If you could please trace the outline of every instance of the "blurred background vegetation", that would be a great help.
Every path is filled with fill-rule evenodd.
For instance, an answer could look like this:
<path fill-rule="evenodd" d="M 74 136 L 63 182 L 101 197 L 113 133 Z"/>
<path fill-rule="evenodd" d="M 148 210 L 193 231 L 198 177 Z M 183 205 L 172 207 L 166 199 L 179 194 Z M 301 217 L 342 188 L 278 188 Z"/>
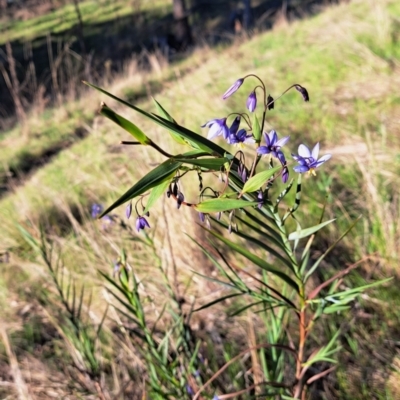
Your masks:
<path fill-rule="evenodd" d="M 140 126 L 147 135 L 162 143 L 166 133 L 99 94 L 85 88 L 81 81 L 88 80 L 153 112 L 152 95 L 182 124 L 198 132 L 204 122 L 240 109 L 252 87 L 244 85 L 233 98 L 223 102 L 220 95 L 238 78 L 254 72 L 264 79 L 274 97 L 296 82 L 308 88 L 311 103 L 301 104 L 295 92 L 280 99 L 266 124 L 282 136 L 290 135 L 292 149 L 304 141 L 310 146 L 319 140 L 324 152 L 334 155 L 317 177 L 303 182 L 304 218 L 317 223 L 322 205 L 328 195 L 327 216 L 338 221 L 319 236 L 315 260 L 358 215 L 363 218 L 321 269 L 319 280 L 352 263 L 363 260 L 346 285 L 393 276 L 391 283 L 363 295 L 346 314 L 332 315 L 319 337 L 323 338 L 331 327 L 342 326 L 342 350 L 337 369 L 310 395 L 317 399 L 400 399 L 400 302 L 398 269 L 400 242 L 400 2 L 391 0 L 316 1 L 274 0 L 228 1 L 187 0 L 183 8 L 180 0 L 0 0 L 0 398 L 97 398 L 107 392 L 111 398 L 140 398 L 132 382 L 140 385 L 142 363 L 126 337 L 116 336 L 116 326 L 124 326 L 129 337 L 129 323 L 119 321 L 98 270 L 112 275 L 113 265 L 125 248 L 128 262 L 148 286 L 146 312 L 150 321 L 157 321 L 157 310 L 169 298 L 160 284 L 160 266 L 164 269 L 183 308 L 208 302 L 219 292 L 219 287 L 192 274 L 194 270 L 213 277 L 214 269 L 184 232 L 206 242 L 192 210 L 178 210 L 164 198 L 155 212 L 149 239 L 131 232 L 121 221 L 124 209 L 108 220 L 92 220 L 89 209 L 93 203 L 108 205 L 162 159 L 150 149 L 119 146 L 119 142 L 130 137 L 96 113 L 101 100 Z M 98 326 L 109 303 L 104 326 L 105 345 L 96 365 L 96 380 L 75 366 L 80 351 L 62 328 L 66 317 L 47 265 L 25 241 L 18 224 L 39 241 L 42 235 L 62 261 L 60 267 L 82 293 L 88 325 Z M 224 306 L 193 314 L 191 325 L 192 334 L 217 351 L 212 370 L 250 344 L 250 338 L 262 334 L 257 316 L 233 318 L 229 317 L 230 300 Z M 195 192 L 191 182 L 184 182 L 186 197 Z M 174 151 L 173 143 L 165 143 L 166 148 Z M 230 371 L 234 382 L 237 371 Z"/>

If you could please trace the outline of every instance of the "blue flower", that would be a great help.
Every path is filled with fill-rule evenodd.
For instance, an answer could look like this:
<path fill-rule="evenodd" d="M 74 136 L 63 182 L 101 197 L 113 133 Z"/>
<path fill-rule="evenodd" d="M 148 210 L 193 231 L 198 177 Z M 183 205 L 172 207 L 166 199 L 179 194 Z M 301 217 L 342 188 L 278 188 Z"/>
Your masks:
<path fill-rule="evenodd" d="M 138 216 L 137 220 L 136 221 L 136 228 L 139 233 L 140 230 L 144 230 L 146 226 L 149 228 L 150 228 L 150 226 L 147 220 L 142 216 Z"/>
<path fill-rule="evenodd" d="M 227 137 L 227 141 L 229 144 L 240 145 L 247 144 L 251 144 L 255 143 L 255 139 L 254 138 L 251 134 L 247 134 L 247 133 L 244 129 L 240 129 L 236 134 L 230 134 L 228 138 Z"/>
<path fill-rule="evenodd" d="M 222 99 L 226 99 L 236 92 L 240 87 L 243 84 L 244 80 L 242 77 L 241 79 L 239 79 L 226 91 L 222 97 Z"/>
<path fill-rule="evenodd" d="M 91 216 L 92 218 L 96 218 L 101 214 L 103 210 L 103 206 L 95 203 L 95 204 L 92 205 L 91 210 Z"/>
<path fill-rule="evenodd" d="M 247 100 L 246 105 L 247 109 L 251 112 L 254 112 L 256 108 L 257 103 L 257 99 L 255 91 L 254 91 L 252 92 L 251 92 Z"/>
<path fill-rule="evenodd" d="M 318 160 L 319 150 L 319 143 L 317 143 L 311 152 L 308 147 L 303 144 L 300 145 L 298 149 L 298 155 L 292 154 L 293 158 L 297 161 L 299 165 L 293 168 L 295 172 L 302 173 L 307 172 L 316 176 L 315 169 L 319 167 L 331 158 L 331 154 L 324 155 Z"/>
<path fill-rule="evenodd" d="M 267 146 L 260 146 L 257 150 L 258 154 L 265 155 L 270 154 L 274 157 L 279 159 L 283 165 L 286 163 L 284 155 L 280 149 L 283 146 L 287 143 L 290 137 L 287 136 L 278 140 L 277 132 L 273 130 L 267 134 L 265 132 L 263 135 Z"/>
<path fill-rule="evenodd" d="M 202 124 L 202 128 L 206 127 L 210 127 L 209 132 L 207 138 L 211 140 L 212 139 L 218 136 L 223 135 L 224 139 L 227 139 L 229 135 L 229 129 L 227 126 L 226 122 L 226 118 L 222 118 L 220 119 L 214 119 L 207 122 L 203 125 Z"/>

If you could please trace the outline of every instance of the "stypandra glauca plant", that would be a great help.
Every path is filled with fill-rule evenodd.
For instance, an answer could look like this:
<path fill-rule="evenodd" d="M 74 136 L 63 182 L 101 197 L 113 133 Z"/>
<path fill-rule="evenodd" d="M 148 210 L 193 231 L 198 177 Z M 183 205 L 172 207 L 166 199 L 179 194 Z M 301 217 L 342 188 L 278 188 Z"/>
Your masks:
<path fill-rule="evenodd" d="M 291 399 L 306 399 L 309 385 L 333 372 L 339 347 L 340 329 L 333 331 L 324 343 L 320 343 L 312 334 L 325 315 L 344 312 L 363 290 L 382 282 L 341 290 L 341 279 L 359 264 L 347 266 L 320 284 L 314 285 L 312 278 L 325 258 L 354 225 L 356 221 L 315 260 L 310 257 L 314 240 L 319 231 L 335 220 L 324 220 L 323 211 L 317 224 L 310 226 L 301 223 L 295 215 L 301 203 L 303 174 L 315 179 L 316 171 L 332 157 L 328 154 L 320 156 L 319 142 L 311 147 L 300 144 L 297 152 L 288 157 L 285 153 L 290 136 L 280 137 L 274 129 L 266 133 L 266 118 L 280 97 L 293 89 L 299 92 L 304 102 L 309 100 L 308 90 L 299 84 L 292 85 L 276 99 L 269 95 L 265 84 L 260 77 L 250 74 L 235 82 L 221 98 L 227 99 L 240 89 L 245 80 L 254 81 L 255 85 L 246 102 L 247 111 L 232 113 L 225 117 L 211 119 L 202 126 L 208 132 L 206 137 L 182 126 L 154 99 L 156 113 L 147 112 L 91 84 L 87 84 L 165 128 L 174 140 L 182 146 L 182 153 L 170 154 L 150 138 L 136 125 L 102 103 L 100 113 L 130 133 L 136 140 L 122 144 L 152 147 L 166 159 L 137 182 L 99 216 L 101 217 L 127 202 L 126 212 L 128 219 L 135 211 L 137 232 L 151 227 L 149 212 L 159 198 L 165 195 L 175 202 L 178 208 L 189 207 L 197 211 L 203 227 L 208 232 L 213 251 L 198 244 L 219 271 L 221 279 L 212 279 L 228 289 L 228 294 L 200 308 L 210 307 L 229 298 L 237 298 L 238 309 L 235 314 L 252 311 L 261 315 L 266 327 L 263 342 L 245 350 L 226 364 L 230 364 L 245 354 L 256 353 L 259 358 L 262 371 L 262 380 L 253 374 L 251 384 L 236 393 L 222 393 L 215 383 L 222 369 L 210 377 L 203 377 L 203 383 L 189 394 L 189 399 L 224 398 L 240 396 Z M 199 183 L 199 193 L 197 201 L 188 202 L 181 189 L 180 180 L 191 173 Z M 253 272 L 236 267 L 220 250 L 223 243 L 231 254 L 240 255 L 255 265 Z M 235 240 L 212 229 L 222 227 L 244 240 Z M 294 204 L 289 208 L 283 204 L 292 189 L 296 190 Z M 213 184 L 202 185 L 206 175 Z M 225 142 L 224 146 L 214 143 L 214 139 Z M 280 180 L 284 186 L 280 191 Z"/>

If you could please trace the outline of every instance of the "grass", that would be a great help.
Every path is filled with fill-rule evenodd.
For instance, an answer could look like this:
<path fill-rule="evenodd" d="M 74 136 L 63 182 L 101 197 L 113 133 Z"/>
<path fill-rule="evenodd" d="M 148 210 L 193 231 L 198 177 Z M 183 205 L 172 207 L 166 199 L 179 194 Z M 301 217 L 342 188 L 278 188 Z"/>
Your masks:
<path fill-rule="evenodd" d="M 74 5 L 71 3 L 57 8 L 53 11 L 29 19 L 25 21 L 12 19 L 3 22 L 2 37 L 0 44 L 4 44 L 6 40 L 11 41 L 17 40 L 30 41 L 40 37 L 45 36 L 50 32 L 54 34 L 62 33 L 70 29 L 78 24 L 77 16 Z M 168 1 L 162 0 L 154 0 L 138 3 L 139 7 L 138 9 L 124 1 L 114 1 L 106 0 L 98 1 L 91 0 L 79 2 L 79 9 L 82 16 L 82 21 L 90 31 L 91 26 L 110 21 L 130 15 L 134 12 L 145 12 L 149 10 L 164 13 L 170 12 L 171 8 Z"/>
<path fill-rule="evenodd" d="M 302 199 L 309 204 L 310 214 L 299 219 L 305 221 L 318 220 L 327 187 L 331 190 L 327 211 L 328 217 L 338 217 L 337 225 L 319 238 L 321 250 L 361 213 L 363 218 L 339 252 L 334 254 L 326 268 L 343 268 L 344 264 L 373 253 L 372 261 L 364 264 L 360 279 L 398 274 L 400 205 L 398 192 L 400 152 L 399 126 L 400 95 L 396 91 L 399 81 L 400 64 L 398 26 L 399 5 L 397 1 L 382 0 L 374 3 L 358 1 L 331 8 L 309 20 L 278 26 L 271 32 L 256 36 L 244 43 L 197 52 L 181 66 L 173 65 L 159 77 L 158 82 L 168 81 L 156 99 L 181 123 L 200 133 L 199 126 L 207 120 L 225 115 L 242 106 L 252 86 L 246 83 L 235 96 L 224 102 L 219 97 L 235 79 L 251 72 L 267 78 L 271 94 L 275 97 L 292 83 L 300 83 L 310 91 L 311 102 L 304 105 L 295 91 L 280 99 L 268 118 L 268 125 L 283 135 L 290 134 L 292 150 L 303 141 L 310 145 L 320 139 L 322 152 L 335 155 L 315 180 L 304 180 L 305 192 L 312 193 Z M 98 318 L 105 306 L 95 269 L 109 270 L 120 249 L 128 246 L 133 249 L 129 257 L 145 279 L 153 283 L 155 273 L 150 256 L 139 242 L 131 242 L 118 225 L 103 231 L 100 221 L 90 221 L 88 210 L 92 202 L 110 203 L 161 159 L 150 149 L 120 148 L 118 142 L 130 137 L 103 118 L 93 116 L 100 99 L 96 93 L 89 93 L 61 116 L 56 110 L 48 113 L 46 122 L 36 118 L 29 133 L 29 141 L 20 139 L 18 128 L 3 135 L 0 157 L 6 172 L 14 162 L 23 162 L 27 150 L 37 155 L 67 137 L 84 122 L 91 134 L 53 157 L 49 163 L 31 174 L 25 182 L 0 200 L 1 246 L 12 251 L 12 263 L 5 266 L 1 286 L 4 295 L 0 296 L 5 315 L 14 316 L 9 298 L 15 298 L 21 309 L 29 297 L 28 286 L 34 292 L 44 284 L 43 271 L 21 238 L 15 223 L 21 223 L 36 235 L 38 225 L 42 224 L 56 244 L 62 248 L 64 263 L 77 281 L 83 280 L 96 294 L 92 309 Z M 357 342 L 346 343 L 339 372 L 328 383 L 331 392 L 342 398 L 361 399 L 371 393 L 378 399 L 395 398 L 399 390 L 396 380 L 399 355 L 391 358 L 382 349 L 395 352 L 395 346 L 389 345 L 398 335 L 399 314 L 396 306 L 397 292 L 394 286 L 372 292 L 359 305 L 363 313 L 354 317 L 357 323 L 349 326 L 351 335 Z M 162 202 L 150 220 L 157 245 L 162 249 L 160 256 L 171 269 L 174 263 L 178 266 L 181 280 L 186 283 L 192 279 L 199 287 L 188 292 L 205 301 L 211 289 L 199 277 L 192 277 L 190 270 L 198 268 L 202 261 L 192 263 L 199 256 L 193 244 L 182 235 L 182 231 L 198 234 L 193 222 L 194 215 L 188 210 L 177 211 L 170 202 Z M 135 122 L 154 140 L 172 152 L 179 150 L 165 141 L 166 133 L 105 98 L 107 104 Z M 107 91 L 133 97 L 131 86 L 137 85 L 138 91 L 144 80 L 136 82 L 127 75 L 107 86 Z M 12 271 L 16 265 L 23 271 L 15 285 Z M 150 99 L 142 99 L 140 106 L 154 111 Z M 376 374 L 368 362 L 369 353 L 378 366 Z M 28 326 L 22 334 L 32 342 L 32 331 Z M 182 76 L 177 73 L 191 64 L 196 66 Z M 180 245 L 170 247 L 168 238 L 178 238 Z M 184 188 L 190 198 L 191 184 L 187 182 Z M 391 369 L 390 379 L 382 377 Z M 122 217 L 124 209 L 115 212 Z M 362 372 L 371 379 L 365 381 Z M 331 323 L 338 323 L 336 316 Z"/>

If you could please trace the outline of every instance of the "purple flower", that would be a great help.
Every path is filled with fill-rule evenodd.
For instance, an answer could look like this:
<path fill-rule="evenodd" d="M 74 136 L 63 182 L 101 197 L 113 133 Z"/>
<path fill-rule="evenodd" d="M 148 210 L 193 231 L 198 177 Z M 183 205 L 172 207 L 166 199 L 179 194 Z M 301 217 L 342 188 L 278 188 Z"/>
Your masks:
<path fill-rule="evenodd" d="M 241 129 L 235 134 L 230 134 L 228 138 L 227 137 L 227 142 L 230 144 L 238 145 L 247 144 L 251 144 L 255 143 L 254 137 L 250 134 L 246 134 L 248 133 L 243 129 Z"/>
<path fill-rule="evenodd" d="M 211 140 L 218 136 L 223 135 L 224 139 L 227 139 L 229 135 L 229 129 L 227 126 L 226 122 L 226 118 L 223 118 L 219 119 L 214 119 L 207 122 L 203 125 L 202 124 L 202 128 L 206 127 L 210 127 L 209 132 L 207 138 Z"/>
<path fill-rule="evenodd" d="M 194 395 L 194 392 L 192 388 L 189 384 L 186 384 L 186 390 L 189 395 L 192 396 Z"/>
<path fill-rule="evenodd" d="M 265 155 L 270 154 L 274 157 L 279 159 L 283 165 L 286 163 L 284 155 L 280 148 L 285 145 L 288 141 L 290 137 L 288 136 L 282 138 L 278 140 L 277 133 L 273 130 L 267 134 L 263 133 L 266 144 L 266 146 L 260 146 L 257 150 L 258 154 Z"/>
<path fill-rule="evenodd" d="M 300 145 L 298 149 L 298 155 L 292 154 L 293 158 L 297 161 L 299 165 L 293 168 L 295 172 L 302 173 L 307 172 L 316 176 L 315 169 L 319 167 L 331 158 L 331 154 L 324 155 L 318 160 L 319 148 L 319 143 L 317 143 L 311 152 L 308 147 L 303 144 Z"/>
<path fill-rule="evenodd" d="M 254 112 L 256 108 L 257 103 L 257 99 L 255 91 L 254 91 L 252 92 L 251 92 L 247 100 L 246 105 L 247 109 L 251 112 Z"/>
<path fill-rule="evenodd" d="M 226 91 L 222 97 L 222 99 L 226 99 L 236 92 L 240 87 L 243 84 L 244 80 L 242 77 L 241 79 L 239 79 Z"/>
<path fill-rule="evenodd" d="M 129 202 L 126 208 L 126 218 L 129 219 L 131 215 L 132 209 L 132 202 Z"/>
<path fill-rule="evenodd" d="M 204 213 L 200 212 L 199 213 L 199 218 L 202 223 L 204 223 L 206 219 L 206 217 Z"/>
<path fill-rule="evenodd" d="M 92 218 L 96 218 L 101 214 L 103 210 L 103 206 L 95 203 L 95 204 L 92 205 L 91 210 L 91 216 Z"/>
<path fill-rule="evenodd" d="M 136 221 L 136 228 L 138 232 L 143 229 L 145 229 L 146 225 L 149 229 L 150 227 L 150 226 L 147 220 L 142 216 L 138 216 L 138 217 Z"/>

